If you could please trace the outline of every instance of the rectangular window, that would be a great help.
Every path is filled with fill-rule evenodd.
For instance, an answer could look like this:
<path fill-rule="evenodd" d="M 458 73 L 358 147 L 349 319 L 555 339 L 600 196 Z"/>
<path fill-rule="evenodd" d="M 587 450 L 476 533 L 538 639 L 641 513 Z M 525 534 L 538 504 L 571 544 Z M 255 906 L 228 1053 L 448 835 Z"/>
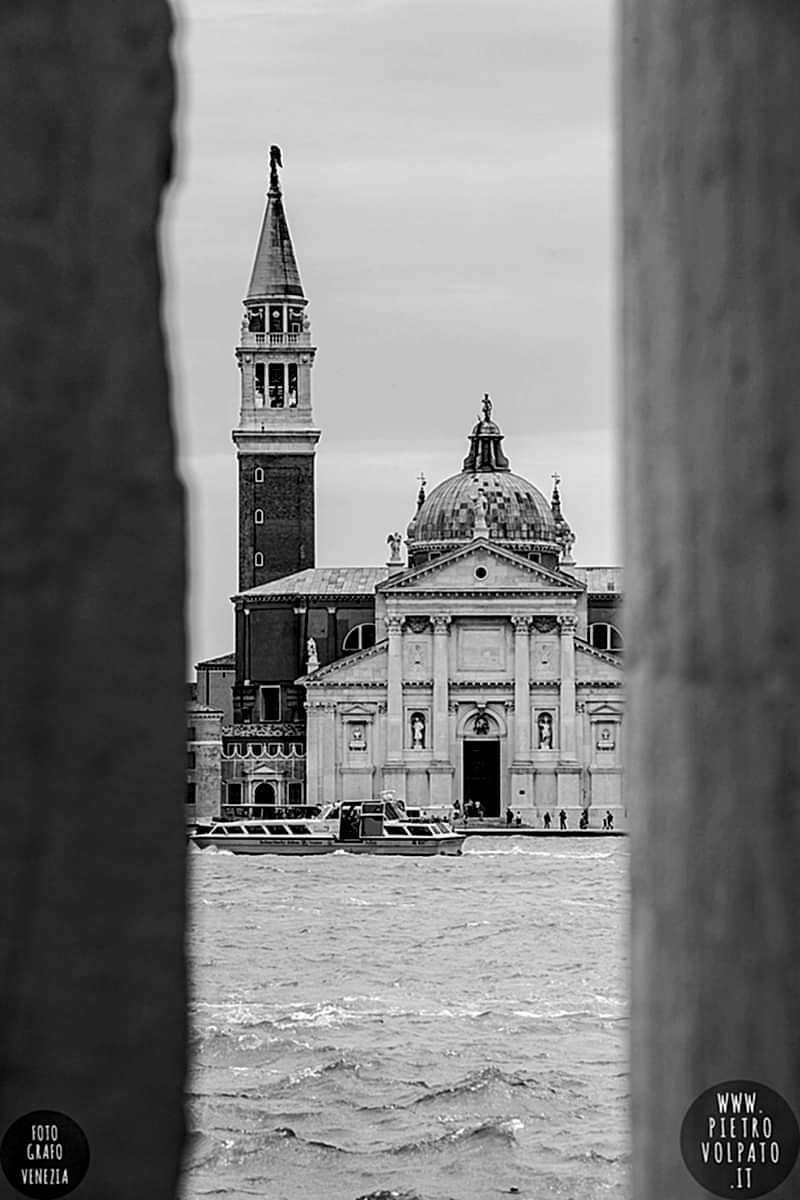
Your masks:
<path fill-rule="evenodd" d="M 196 740 L 196 727 L 191 726 L 187 728 L 187 732 L 186 737 L 187 741 L 191 742 Z"/>
<path fill-rule="evenodd" d="M 296 307 L 289 307 L 288 312 L 288 332 L 296 334 L 302 332 L 303 320 L 303 309 Z"/>
<path fill-rule="evenodd" d="M 249 331 L 263 333 L 265 328 L 265 315 L 263 306 L 248 308 L 249 327 Z"/>
<path fill-rule="evenodd" d="M 297 687 L 286 687 L 284 695 L 284 719 L 289 722 L 296 722 L 301 719 L 300 704 Z"/>
<path fill-rule="evenodd" d="M 297 782 L 288 784 L 288 800 L 290 805 L 302 805 L 303 799 L 303 787 L 301 783 L 295 783 Z"/>
<path fill-rule="evenodd" d="M 196 804 L 196 785 L 192 783 L 187 784 L 186 799 L 186 804 Z"/>
<path fill-rule="evenodd" d="M 265 363 L 258 363 L 255 366 L 254 379 L 255 402 L 256 406 L 263 406 L 265 394 Z"/>
<path fill-rule="evenodd" d="M 280 687 L 276 686 L 265 686 L 260 689 L 261 695 L 261 716 L 264 721 L 276 721 L 280 720 Z"/>
<path fill-rule="evenodd" d="M 287 385 L 288 401 L 288 405 L 292 407 L 296 406 L 298 401 L 297 391 L 298 387 L 298 368 L 296 363 L 289 363 L 287 369 L 287 376 L 288 380 Z"/>
<path fill-rule="evenodd" d="M 283 306 L 274 305 L 270 307 L 269 314 L 269 333 L 279 333 L 283 332 Z"/>
<path fill-rule="evenodd" d="M 194 751 L 188 751 L 187 754 L 187 769 L 191 770 L 195 768 L 196 762 L 196 755 Z"/>
<path fill-rule="evenodd" d="M 226 796 L 228 805 L 237 805 L 241 803 L 242 785 L 238 783 L 228 783 L 226 786 Z"/>
<path fill-rule="evenodd" d="M 275 408 L 284 407 L 284 364 L 280 363 L 270 363 L 268 371 L 269 399 L 269 403 L 270 407 Z"/>

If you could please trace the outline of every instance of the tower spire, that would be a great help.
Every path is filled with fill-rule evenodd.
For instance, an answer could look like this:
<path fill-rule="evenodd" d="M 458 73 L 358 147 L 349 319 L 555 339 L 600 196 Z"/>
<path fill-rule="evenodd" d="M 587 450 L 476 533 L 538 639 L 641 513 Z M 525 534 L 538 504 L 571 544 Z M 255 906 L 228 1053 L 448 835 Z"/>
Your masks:
<path fill-rule="evenodd" d="M 269 155 L 270 178 L 265 211 L 254 260 L 247 296 L 247 300 L 264 299 L 305 299 L 300 275 L 284 208 L 278 168 L 283 167 L 281 150 L 277 145 L 271 145 Z"/>

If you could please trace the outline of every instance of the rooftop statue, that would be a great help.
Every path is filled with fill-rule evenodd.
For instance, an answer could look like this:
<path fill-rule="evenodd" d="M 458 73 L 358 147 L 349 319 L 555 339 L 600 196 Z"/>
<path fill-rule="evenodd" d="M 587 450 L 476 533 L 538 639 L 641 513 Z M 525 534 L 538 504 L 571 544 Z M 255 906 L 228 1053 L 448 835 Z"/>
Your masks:
<path fill-rule="evenodd" d="M 280 186 L 277 168 L 283 166 L 280 147 L 276 145 L 271 145 L 269 154 L 270 170 L 270 190 L 280 191 Z"/>

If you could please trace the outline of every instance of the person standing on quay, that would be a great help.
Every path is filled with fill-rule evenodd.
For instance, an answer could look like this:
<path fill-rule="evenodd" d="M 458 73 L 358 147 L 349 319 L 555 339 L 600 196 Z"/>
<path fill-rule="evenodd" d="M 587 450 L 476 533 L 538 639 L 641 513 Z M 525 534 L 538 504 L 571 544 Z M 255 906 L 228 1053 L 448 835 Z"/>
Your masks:
<path fill-rule="evenodd" d="M 562 809 L 559 813 L 560 828 L 562 831 L 567 829 L 567 816 L 566 811 Z"/>

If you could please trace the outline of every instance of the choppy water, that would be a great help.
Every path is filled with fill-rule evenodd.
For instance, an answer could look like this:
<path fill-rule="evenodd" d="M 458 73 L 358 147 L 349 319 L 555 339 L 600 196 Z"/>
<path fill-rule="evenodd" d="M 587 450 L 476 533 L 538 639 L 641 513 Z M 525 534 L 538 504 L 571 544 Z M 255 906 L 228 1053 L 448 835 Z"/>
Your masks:
<path fill-rule="evenodd" d="M 629 1200 L 627 1110 L 627 845 L 620 839 L 586 842 L 472 838 L 461 858 L 397 859 L 338 854 L 313 858 L 249 858 L 192 850 L 190 948 L 194 977 L 192 1052 L 185 1198 L 258 1196 L 270 1200 L 470 1200 L 516 1195 L 522 1200 Z"/>

